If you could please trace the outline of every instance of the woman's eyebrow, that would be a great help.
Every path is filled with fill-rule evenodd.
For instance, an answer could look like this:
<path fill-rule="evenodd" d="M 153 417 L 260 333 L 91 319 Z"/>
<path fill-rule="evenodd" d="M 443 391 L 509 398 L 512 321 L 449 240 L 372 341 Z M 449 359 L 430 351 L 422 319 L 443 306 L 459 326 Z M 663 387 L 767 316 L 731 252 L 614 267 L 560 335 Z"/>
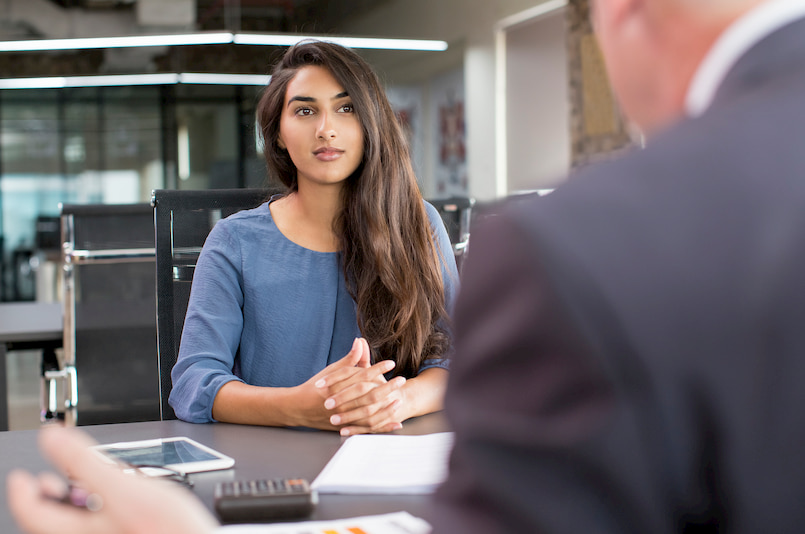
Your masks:
<path fill-rule="evenodd" d="M 316 102 L 316 98 L 305 96 L 294 96 L 288 100 L 288 105 L 295 101 L 308 102 Z M 331 100 L 336 100 L 347 97 L 349 96 L 348 92 L 344 91 L 335 95 Z"/>
<path fill-rule="evenodd" d="M 308 102 L 316 102 L 316 99 L 312 97 L 300 96 L 295 96 L 291 98 L 290 98 L 288 102 L 288 105 L 295 101 Z"/>

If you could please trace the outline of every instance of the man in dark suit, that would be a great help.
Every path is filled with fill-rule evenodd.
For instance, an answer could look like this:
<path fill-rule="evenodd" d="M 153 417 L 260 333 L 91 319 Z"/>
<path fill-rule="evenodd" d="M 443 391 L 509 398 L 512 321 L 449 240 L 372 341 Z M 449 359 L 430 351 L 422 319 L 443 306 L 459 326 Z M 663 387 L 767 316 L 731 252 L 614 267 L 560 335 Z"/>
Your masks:
<path fill-rule="evenodd" d="M 445 408 L 457 435 L 448 480 L 438 493 L 436 533 L 530 533 L 803 532 L 805 528 L 805 259 L 805 1 L 796 0 L 593 0 L 593 20 L 613 86 L 626 115 L 647 134 L 647 148 L 579 173 L 549 196 L 514 204 L 474 229 L 455 318 L 456 346 Z"/>

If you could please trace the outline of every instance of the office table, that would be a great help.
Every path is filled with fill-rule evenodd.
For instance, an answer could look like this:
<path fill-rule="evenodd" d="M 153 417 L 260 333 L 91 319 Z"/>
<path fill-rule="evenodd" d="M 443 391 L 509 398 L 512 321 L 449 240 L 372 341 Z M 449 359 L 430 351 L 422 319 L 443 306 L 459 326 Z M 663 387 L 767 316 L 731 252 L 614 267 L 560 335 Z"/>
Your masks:
<path fill-rule="evenodd" d="M 5 355 L 7 351 L 37 349 L 50 352 L 43 356 L 43 361 L 48 359 L 55 360 L 55 349 L 62 346 L 63 331 L 62 326 L 62 304 L 57 302 L 13 302 L 0 304 L 0 430 L 8 430 L 8 400 L 7 395 Z"/>
<path fill-rule="evenodd" d="M 342 438 L 334 432 L 262 427 L 220 423 L 210 424 L 194 424 L 173 420 L 80 427 L 102 443 L 178 436 L 186 436 L 236 459 L 234 469 L 191 474 L 195 493 L 209 509 L 213 510 L 213 493 L 216 482 L 228 480 L 249 480 L 261 478 L 306 478 L 312 482 L 346 438 Z M 427 520 L 432 517 L 430 496 L 416 495 L 337 495 L 325 494 L 319 496 L 319 503 L 311 519 L 326 520 L 394 512 L 404 510 Z M 0 533 L 20 533 L 8 510 L 5 483 L 6 474 L 14 467 L 21 467 L 36 473 L 50 468 L 48 464 L 41 456 L 36 445 L 37 430 L 23 430 L 0 433 Z M 407 421 L 396 434 L 426 434 L 448 430 L 447 423 L 441 412 Z"/>

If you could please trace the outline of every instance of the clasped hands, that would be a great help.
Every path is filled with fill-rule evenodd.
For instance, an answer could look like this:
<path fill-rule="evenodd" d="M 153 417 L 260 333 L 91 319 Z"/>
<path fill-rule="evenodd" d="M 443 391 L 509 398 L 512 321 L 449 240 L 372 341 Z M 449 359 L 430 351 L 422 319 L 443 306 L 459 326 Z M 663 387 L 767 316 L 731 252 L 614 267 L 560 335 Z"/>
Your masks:
<path fill-rule="evenodd" d="M 371 365 L 371 354 L 367 341 L 363 338 L 356 338 L 350 351 L 344 358 L 328 366 L 308 380 L 303 386 L 315 392 L 321 400 L 319 419 L 321 426 L 338 429 L 342 436 L 365 433 L 378 433 L 394 431 L 402 427 L 405 398 L 404 386 L 407 379 L 399 376 L 387 381 L 383 375 L 394 368 L 396 363 L 387 359 Z"/>

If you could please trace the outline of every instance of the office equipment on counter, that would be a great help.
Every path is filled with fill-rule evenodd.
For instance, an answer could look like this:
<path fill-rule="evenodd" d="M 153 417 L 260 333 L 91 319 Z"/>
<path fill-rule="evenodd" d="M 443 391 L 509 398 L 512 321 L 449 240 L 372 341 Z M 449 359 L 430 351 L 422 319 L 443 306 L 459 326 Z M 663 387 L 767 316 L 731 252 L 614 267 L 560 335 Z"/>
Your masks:
<path fill-rule="evenodd" d="M 210 512 L 214 514 L 214 490 L 218 483 L 236 480 L 252 480 L 274 478 L 303 478 L 313 481 L 345 441 L 337 432 L 304 430 L 223 423 L 195 424 L 174 419 L 170 420 L 87 426 L 81 428 L 99 443 L 112 443 L 180 436 L 186 436 L 235 459 L 235 466 L 231 469 L 188 474 L 193 493 Z M 357 495 L 319 494 L 318 503 L 310 519 L 328 522 L 342 519 L 405 511 L 430 523 L 435 513 L 430 495 L 393 495 L 389 494 Z M 0 456 L 0 480 L 4 480 L 12 470 L 21 468 L 33 473 L 52 470 L 51 464 L 41 453 L 37 445 L 40 430 L 19 430 L 11 432 L 0 432 L 0 450 L 10 452 Z M 450 429 L 442 411 L 407 420 L 396 435 L 417 435 L 444 431 Z M 22 534 L 6 505 L 0 508 L 0 531 L 4 534 Z"/>
<path fill-rule="evenodd" d="M 139 470 L 148 476 L 148 468 L 164 468 L 182 474 L 211 471 L 231 468 L 235 463 L 234 459 L 187 437 L 175 437 L 112 443 L 96 445 L 94 449 L 107 459 L 137 468 L 143 467 Z"/>
<path fill-rule="evenodd" d="M 218 483 L 215 489 L 214 500 L 214 509 L 223 523 L 244 523 L 307 518 L 313 511 L 317 501 L 317 493 L 311 490 L 307 480 L 296 478 L 294 479 L 261 479 L 245 481 L 230 481 Z"/>

